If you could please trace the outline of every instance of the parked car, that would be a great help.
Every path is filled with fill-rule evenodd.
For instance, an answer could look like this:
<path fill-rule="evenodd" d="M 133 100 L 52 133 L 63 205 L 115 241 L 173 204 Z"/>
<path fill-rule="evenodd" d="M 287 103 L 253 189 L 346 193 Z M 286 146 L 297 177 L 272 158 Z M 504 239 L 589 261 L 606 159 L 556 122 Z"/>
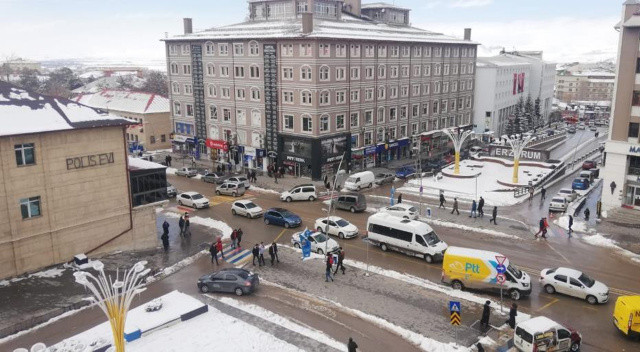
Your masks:
<path fill-rule="evenodd" d="M 418 218 L 419 214 L 418 215 L 418 210 L 414 207 L 407 204 L 401 203 L 392 206 L 388 206 L 380 209 L 379 212 L 388 213 L 394 216 L 406 219 L 410 219 L 414 220 Z"/>
<path fill-rule="evenodd" d="M 197 282 L 198 289 L 203 293 L 214 292 L 225 292 L 234 293 L 238 296 L 240 296 L 254 292 L 259 287 L 259 279 L 258 275 L 244 269 L 238 268 L 224 268 L 218 271 L 200 277 Z"/>
<path fill-rule="evenodd" d="M 302 222 L 301 218 L 297 215 L 285 209 L 281 208 L 271 208 L 265 212 L 264 217 L 264 221 L 267 225 L 271 224 L 280 226 L 284 226 L 285 228 L 298 227 Z"/>
<path fill-rule="evenodd" d="M 195 208 L 195 209 L 208 208 L 209 206 L 209 199 L 198 193 L 190 191 L 191 192 L 185 192 L 180 194 L 176 197 L 178 205 L 183 205 Z"/>
<path fill-rule="evenodd" d="M 167 183 L 167 193 L 168 197 L 176 197 L 177 195 L 177 190 L 173 185 L 168 182 Z"/>
<path fill-rule="evenodd" d="M 305 184 L 303 185 L 299 185 L 292 188 L 291 190 L 282 192 L 280 196 L 280 199 L 287 202 L 304 200 L 315 201 L 317 198 L 316 187 L 312 184 Z"/>
<path fill-rule="evenodd" d="M 482 148 L 479 146 L 474 146 L 469 149 L 469 153 L 473 156 L 479 155 L 482 151 Z"/>
<path fill-rule="evenodd" d="M 569 201 L 563 196 L 557 196 L 552 198 L 550 203 L 549 206 L 549 211 L 554 211 L 565 212 L 567 209 Z"/>
<path fill-rule="evenodd" d="M 379 173 L 375 175 L 375 179 L 374 182 L 378 185 L 382 185 L 387 183 L 391 183 L 395 180 L 395 175 L 391 173 Z"/>
<path fill-rule="evenodd" d="M 577 178 L 573 180 L 572 185 L 572 189 L 575 190 L 587 190 L 589 187 L 589 182 L 587 179 L 581 178 Z"/>
<path fill-rule="evenodd" d="M 197 169 L 188 167 L 182 167 L 184 168 L 177 169 L 175 173 L 175 175 L 180 176 L 191 177 L 195 177 L 197 174 Z"/>
<path fill-rule="evenodd" d="M 597 165 L 595 161 L 593 160 L 585 160 L 582 165 L 582 169 L 585 170 L 589 170 L 597 167 Z"/>
<path fill-rule="evenodd" d="M 263 209 L 251 201 L 249 200 L 239 200 L 232 203 L 231 211 L 233 215 L 238 215 L 245 216 L 248 218 L 256 218 L 262 216 L 264 212 Z"/>
<path fill-rule="evenodd" d="M 209 183 L 222 184 L 226 178 L 225 175 L 213 172 L 212 173 L 208 173 L 202 176 L 201 179 L 204 182 Z"/>
<path fill-rule="evenodd" d="M 579 123 L 581 124 L 578 124 L 577 129 L 580 130 L 585 130 L 586 128 L 586 127 L 583 123 Z"/>
<path fill-rule="evenodd" d="M 595 126 L 590 126 L 589 130 L 594 132 L 597 131 L 597 127 Z"/>
<path fill-rule="evenodd" d="M 318 232 L 326 233 L 330 235 L 336 236 L 341 239 L 348 238 L 353 238 L 358 236 L 358 230 L 356 226 L 350 223 L 346 220 L 342 218 L 335 216 L 320 218 L 315 221 L 315 227 Z"/>
<path fill-rule="evenodd" d="M 569 203 L 577 198 L 577 194 L 575 191 L 575 190 L 568 188 L 563 188 L 559 190 L 557 196 L 560 197 L 564 197 Z"/>
<path fill-rule="evenodd" d="M 224 182 L 223 184 L 216 187 L 215 193 L 218 195 L 229 195 L 235 197 L 241 196 L 245 194 L 245 188 L 242 183 Z"/>
<path fill-rule="evenodd" d="M 513 341 L 515 346 L 519 351 L 526 352 L 546 351 L 563 352 L 575 352 L 580 350 L 582 336 L 575 329 L 567 328 L 544 316 L 539 316 L 517 324 L 514 333 Z"/>
<path fill-rule="evenodd" d="M 569 127 L 567 131 L 568 133 L 575 134 L 576 132 L 576 128 L 572 126 L 573 127 Z"/>
<path fill-rule="evenodd" d="M 337 209 L 348 210 L 352 212 L 352 213 L 359 212 L 366 210 L 367 206 L 366 202 L 366 198 L 363 194 L 355 193 L 341 194 L 336 198 L 332 200 L 332 206 Z"/>
<path fill-rule="evenodd" d="M 314 232 L 309 236 L 309 240 L 311 244 L 311 251 L 320 254 L 329 253 L 333 253 L 339 251 L 339 247 L 338 242 L 326 236 L 326 235 L 320 232 Z M 301 248 L 300 239 L 300 234 L 303 232 L 297 232 L 292 235 L 291 240 L 292 245 L 297 248 Z"/>
<path fill-rule="evenodd" d="M 396 177 L 403 179 L 413 176 L 416 172 L 415 168 L 412 166 L 404 166 L 396 170 Z"/>
<path fill-rule="evenodd" d="M 548 294 L 560 293 L 586 300 L 589 304 L 606 303 L 609 298 L 609 288 L 604 284 L 591 278 L 582 272 L 577 270 L 564 267 L 552 268 L 543 269 L 540 274 L 540 284 Z"/>
<path fill-rule="evenodd" d="M 233 176 L 228 178 L 224 181 L 228 182 L 237 183 L 243 184 L 245 189 L 249 189 L 250 187 L 250 183 L 248 179 L 244 176 Z"/>
<path fill-rule="evenodd" d="M 347 178 L 344 184 L 344 188 L 348 190 L 354 191 L 358 191 L 362 188 L 372 188 L 375 178 L 373 172 L 369 171 L 364 171 L 356 173 Z"/>
<path fill-rule="evenodd" d="M 432 171 L 436 172 L 441 170 L 443 167 L 447 165 L 447 161 L 440 159 L 436 160 L 432 160 L 428 161 L 424 166 L 423 164 L 423 171 Z"/>

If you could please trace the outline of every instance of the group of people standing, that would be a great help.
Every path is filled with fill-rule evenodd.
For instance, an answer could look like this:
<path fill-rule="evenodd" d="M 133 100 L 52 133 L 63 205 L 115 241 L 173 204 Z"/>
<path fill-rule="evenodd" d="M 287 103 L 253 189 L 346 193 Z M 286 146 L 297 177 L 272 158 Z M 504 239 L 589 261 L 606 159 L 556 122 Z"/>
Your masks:
<path fill-rule="evenodd" d="M 266 249 L 264 242 L 260 242 L 260 244 L 255 244 L 252 250 L 252 256 L 253 254 L 252 263 L 255 267 L 256 258 L 258 261 L 258 266 L 262 266 L 266 265 L 264 257 L 264 253 Z M 278 253 L 278 249 L 277 244 L 275 241 L 269 246 L 268 253 L 270 257 L 271 267 L 276 263 L 280 263 Z"/>
<path fill-rule="evenodd" d="M 282 178 L 285 172 L 285 168 L 282 166 L 278 168 L 273 165 L 270 165 L 267 167 L 268 177 L 274 177 L 274 181 L 277 185 L 278 181 L 278 178 Z"/>
<path fill-rule="evenodd" d="M 191 235 L 190 226 L 190 219 L 189 215 L 186 211 L 180 218 L 178 224 L 180 230 L 179 233 L 180 237 L 185 237 Z M 162 225 L 163 232 L 161 236 L 161 240 L 163 245 L 164 251 L 167 252 L 169 248 L 169 231 L 170 225 L 165 219 Z"/>
<path fill-rule="evenodd" d="M 475 199 L 472 202 L 469 217 L 478 218 L 476 217 L 484 218 L 484 210 L 485 200 L 481 195 L 477 203 Z M 460 215 L 459 208 L 459 204 L 456 196 L 454 199 L 451 214 L 455 214 Z M 441 191 L 439 197 L 439 204 L 438 208 L 446 209 L 445 204 L 446 204 L 446 200 L 444 196 L 444 192 Z M 492 212 L 492 218 L 488 221 L 494 223 L 494 225 L 497 225 L 496 218 L 497 220 L 497 206 L 494 206 Z"/>
<path fill-rule="evenodd" d="M 326 266 L 325 275 L 325 282 L 329 282 L 329 280 L 334 281 L 333 275 L 337 274 L 338 270 L 341 270 L 344 276 L 346 269 L 343 264 L 345 253 L 342 247 L 340 247 L 337 256 L 337 260 L 335 260 L 333 254 L 329 253 L 326 257 L 325 262 Z M 336 264 L 335 271 L 333 271 L 333 265 Z"/>

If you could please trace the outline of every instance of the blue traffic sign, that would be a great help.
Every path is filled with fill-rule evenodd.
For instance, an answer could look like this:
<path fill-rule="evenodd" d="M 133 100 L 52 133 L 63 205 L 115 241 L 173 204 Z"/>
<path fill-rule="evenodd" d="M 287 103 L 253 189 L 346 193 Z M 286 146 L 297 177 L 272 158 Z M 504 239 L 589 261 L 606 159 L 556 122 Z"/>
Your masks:
<path fill-rule="evenodd" d="M 449 305 L 450 312 L 456 312 L 461 313 L 461 306 L 459 301 L 451 301 L 450 300 Z"/>
<path fill-rule="evenodd" d="M 502 274 L 506 272 L 506 268 L 505 265 L 501 264 L 500 264 L 496 266 L 496 269 L 498 274 Z"/>

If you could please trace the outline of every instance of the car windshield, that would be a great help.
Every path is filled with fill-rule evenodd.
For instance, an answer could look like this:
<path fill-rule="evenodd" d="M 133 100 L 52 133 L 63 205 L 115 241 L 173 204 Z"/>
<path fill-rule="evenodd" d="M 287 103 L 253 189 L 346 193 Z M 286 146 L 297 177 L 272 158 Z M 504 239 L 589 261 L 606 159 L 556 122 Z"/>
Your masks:
<path fill-rule="evenodd" d="M 564 203 L 564 198 L 554 198 L 553 197 L 552 202 L 557 203 Z"/>
<path fill-rule="evenodd" d="M 196 195 L 192 195 L 192 199 L 196 200 L 204 198 L 203 196 L 199 194 L 194 194 Z"/>
<path fill-rule="evenodd" d="M 409 210 L 408 211 L 412 212 L 416 212 L 416 208 L 415 207 L 411 207 L 407 209 Z"/>
<path fill-rule="evenodd" d="M 294 214 L 288 211 L 284 211 L 280 212 L 281 216 L 286 217 L 290 217 L 294 216 Z"/>
<path fill-rule="evenodd" d="M 433 230 L 425 235 L 423 235 L 428 245 L 432 246 L 440 242 L 440 240 L 438 236 L 437 236 Z"/>
<path fill-rule="evenodd" d="M 250 209 L 258 207 L 253 203 L 247 203 L 245 204 L 244 204 L 247 209 Z"/>
<path fill-rule="evenodd" d="M 374 177 L 379 178 L 384 178 L 387 176 L 384 174 L 378 174 Z"/>
<path fill-rule="evenodd" d="M 315 240 L 319 243 L 324 243 L 327 239 L 324 234 L 320 233 L 319 233 L 314 236 Z"/>
<path fill-rule="evenodd" d="M 350 225 L 350 223 L 343 219 L 339 219 L 341 220 L 337 220 L 336 223 L 339 227 L 345 227 L 349 225 Z"/>
<path fill-rule="evenodd" d="M 562 189 L 558 192 L 564 194 L 568 194 L 572 193 L 570 190 Z"/>
<path fill-rule="evenodd" d="M 517 267 L 510 265 L 507 268 L 507 270 L 511 275 L 517 279 L 523 278 L 522 277 L 522 273 Z"/>
<path fill-rule="evenodd" d="M 590 288 L 591 287 L 595 284 L 595 280 L 592 279 L 583 273 L 582 273 L 578 279 L 586 286 Z"/>
<path fill-rule="evenodd" d="M 346 181 L 346 182 L 355 183 L 357 182 L 357 178 L 355 177 L 349 177 Z"/>

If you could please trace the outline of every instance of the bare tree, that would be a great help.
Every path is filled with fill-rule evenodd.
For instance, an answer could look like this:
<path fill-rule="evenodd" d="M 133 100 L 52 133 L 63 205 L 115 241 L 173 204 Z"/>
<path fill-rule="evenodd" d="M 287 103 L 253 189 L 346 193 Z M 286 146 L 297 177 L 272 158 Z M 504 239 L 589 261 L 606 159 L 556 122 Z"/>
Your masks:
<path fill-rule="evenodd" d="M 168 96 L 168 85 L 167 78 L 165 74 L 159 71 L 149 71 L 149 72 L 145 78 L 147 79 L 141 89 L 146 92 L 153 93 L 164 96 Z"/>

